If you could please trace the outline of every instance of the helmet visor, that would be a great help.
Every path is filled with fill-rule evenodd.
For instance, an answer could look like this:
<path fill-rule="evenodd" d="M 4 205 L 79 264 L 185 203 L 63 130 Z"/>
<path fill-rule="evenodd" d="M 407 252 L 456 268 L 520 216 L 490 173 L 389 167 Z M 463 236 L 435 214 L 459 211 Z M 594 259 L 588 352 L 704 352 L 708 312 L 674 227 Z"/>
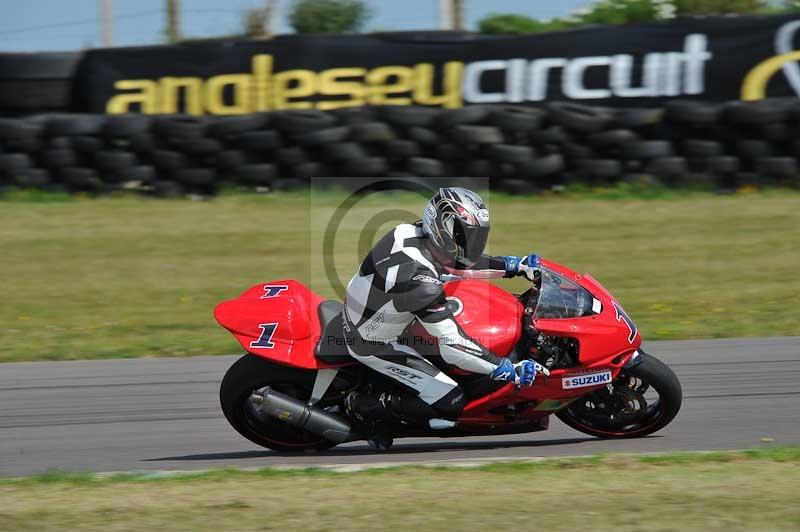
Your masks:
<path fill-rule="evenodd" d="M 453 228 L 453 237 L 458 249 L 458 255 L 457 260 L 467 267 L 474 265 L 483 252 L 487 243 L 489 232 L 489 227 L 469 225 L 459 218 L 455 218 Z"/>

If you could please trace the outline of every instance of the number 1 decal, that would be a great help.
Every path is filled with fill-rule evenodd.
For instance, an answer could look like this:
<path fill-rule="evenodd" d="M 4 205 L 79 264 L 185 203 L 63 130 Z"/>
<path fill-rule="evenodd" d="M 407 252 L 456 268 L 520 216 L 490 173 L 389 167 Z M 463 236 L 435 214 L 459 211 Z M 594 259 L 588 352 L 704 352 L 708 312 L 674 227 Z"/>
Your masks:
<path fill-rule="evenodd" d="M 257 340 L 250 342 L 250 348 L 260 348 L 271 349 L 275 347 L 275 343 L 271 341 L 272 338 L 277 328 L 278 323 L 266 323 L 258 325 L 262 331 L 260 336 Z"/>
<path fill-rule="evenodd" d="M 616 321 L 624 321 L 629 329 L 628 341 L 632 344 L 636 336 L 637 332 L 637 328 L 632 320 L 616 302 L 612 302 L 616 312 Z"/>

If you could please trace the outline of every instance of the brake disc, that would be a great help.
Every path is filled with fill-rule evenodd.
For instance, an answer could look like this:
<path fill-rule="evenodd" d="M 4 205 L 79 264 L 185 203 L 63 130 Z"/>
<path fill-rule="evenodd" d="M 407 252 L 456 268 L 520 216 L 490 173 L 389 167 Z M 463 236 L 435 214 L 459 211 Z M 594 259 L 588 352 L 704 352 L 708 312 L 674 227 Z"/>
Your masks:
<path fill-rule="evenodd" d="M 609 420 L 616 425 L 623 426 L 635 423 L 637 421 L 647 413 L 647 403 L 642 393 L 635 389 L 627 387 L 614 387 L 613 397 L 615 405 L 614 413 L 609 416 Z"/>

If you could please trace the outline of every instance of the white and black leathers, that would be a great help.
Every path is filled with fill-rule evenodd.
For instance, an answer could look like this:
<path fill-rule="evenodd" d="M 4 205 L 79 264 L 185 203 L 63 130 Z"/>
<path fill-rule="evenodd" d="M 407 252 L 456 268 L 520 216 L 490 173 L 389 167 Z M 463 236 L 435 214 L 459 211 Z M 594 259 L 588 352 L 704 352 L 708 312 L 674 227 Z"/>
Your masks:
<path fill-rule="evenodd" d="M 419 221 L 415 224 L 401 224 L 381 239 L 364 259 L 358 271 L 348 284 L 344 314 L 344 331 L 351 355 L 369 367 L 396 380 L 415 392 L 417 397 L 434 411 L 420 414 L 430 416 L 434 414 L 447 419 L 455 419 L 463 408 L 465 399 L 456 382 L 440 370 L 442 366 L 453 366 L 473 373 L 489 375 L 502 361 L 467 335 L 458 325 L 448 305 L 440 278 L 442 274 L 454 273 L 463 277 L 493 278 L 507 276 L 504 258 L 482 255 L 470 270 L 446 270 L 435 261 L 427 245 L 427 237 Z M 414 320 L 418 321 L 431 336 L 438 339 L 438 355 L 434 365 L 415 349 L 414 340 L 402 335 Z"/>

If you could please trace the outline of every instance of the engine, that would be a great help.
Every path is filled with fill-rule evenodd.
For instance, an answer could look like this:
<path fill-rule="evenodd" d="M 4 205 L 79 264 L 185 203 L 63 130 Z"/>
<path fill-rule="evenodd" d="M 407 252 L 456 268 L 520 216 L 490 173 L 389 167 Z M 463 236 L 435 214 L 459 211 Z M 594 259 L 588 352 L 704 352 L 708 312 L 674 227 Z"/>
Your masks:
<path fill-rule="evenodd" d="M 570 367 L 578 365 L 579 345 L 577 338 L 547 335 L 542 333 L 538 333 L 533 340 L 530 349 L 530 354 L 532 358 L 549 369 Z"/>

